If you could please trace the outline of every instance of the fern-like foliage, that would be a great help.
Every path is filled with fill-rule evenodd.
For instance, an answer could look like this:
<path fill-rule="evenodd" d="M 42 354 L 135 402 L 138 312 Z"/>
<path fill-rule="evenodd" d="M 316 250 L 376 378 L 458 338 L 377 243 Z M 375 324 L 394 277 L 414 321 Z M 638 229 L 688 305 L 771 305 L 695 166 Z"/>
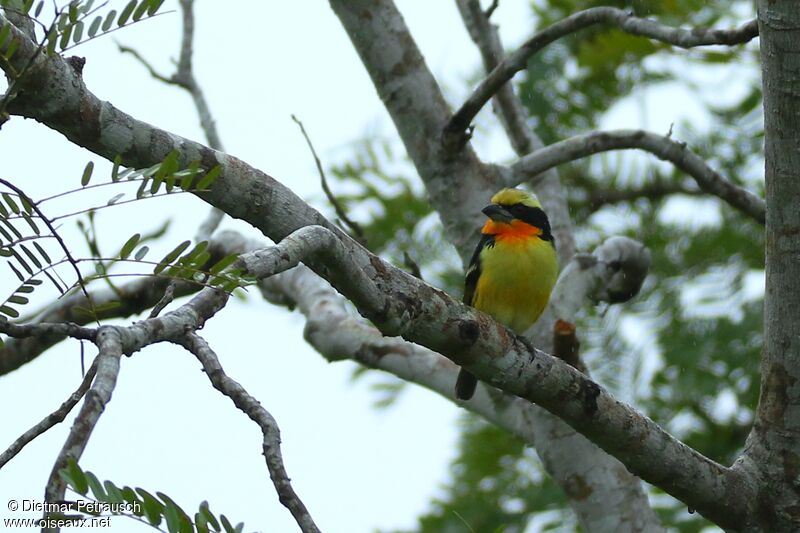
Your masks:
<path fill-rule="evenodd" d="M 166 531 L 159 526 L 165 525 L 168 533 L 241 533 L 245 526 L 241 522 L 235 525 L 224 515 L 216 515 L 211 511 L 208 502 L 202 502 L 193 516 L 188 513 L 166 494 L 156 491 L 155 495 L 142 488 L 120 487 L 107 480 L 102 482 L 91 472 L 82 470 L 74 459 L 69 459 L 66 467 L 59 471 L 60 476 L 70 490 L 98 505 L 84 505 L 68 515 L 63 513 L 51 513 L 45 518 L 80 522 L 87 517 L 114 516 L 123 516 L 146 524 L 159 531 Z"/>

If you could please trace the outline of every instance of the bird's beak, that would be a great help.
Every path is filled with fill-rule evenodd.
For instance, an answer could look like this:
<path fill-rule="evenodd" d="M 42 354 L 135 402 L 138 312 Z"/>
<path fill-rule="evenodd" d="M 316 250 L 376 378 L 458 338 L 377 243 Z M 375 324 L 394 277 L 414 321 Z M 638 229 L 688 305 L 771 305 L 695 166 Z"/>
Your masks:
<path fill-rule="evenodd" d="M 494 221 L 509 224 L 513 220 L 513 216 L 503 207 L 497 204 L 491 204 L 487 206 L 482 210 L 485 215 Z"/>

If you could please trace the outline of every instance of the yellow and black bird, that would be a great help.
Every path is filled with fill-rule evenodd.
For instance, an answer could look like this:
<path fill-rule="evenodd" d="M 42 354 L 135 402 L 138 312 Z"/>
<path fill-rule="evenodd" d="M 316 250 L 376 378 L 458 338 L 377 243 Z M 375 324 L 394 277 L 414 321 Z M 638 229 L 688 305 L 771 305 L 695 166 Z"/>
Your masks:
<path fill-rule="evenodd" d="M 472 257 L 466 276 L 463 302 L 488 314 L 521 335 L 537 320 L 545 308 L 558 275 L 558 263 L 554 240 L 548 218 L 534 194 L 517 189 L 502 189 L 491 198 L 491 204 L 481 210 L 489 219 L 482 228 L 482 236 Z M 456 385 L 456 397 L 467 401 L 473 396 L 477 383 L 477 377 L 461 368 Z"/>

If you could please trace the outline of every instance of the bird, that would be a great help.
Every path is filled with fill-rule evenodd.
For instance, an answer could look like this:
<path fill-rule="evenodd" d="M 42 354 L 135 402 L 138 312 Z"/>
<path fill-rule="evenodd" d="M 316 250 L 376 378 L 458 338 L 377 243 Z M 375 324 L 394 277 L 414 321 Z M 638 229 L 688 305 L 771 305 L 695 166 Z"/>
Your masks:
<path fill-rule="evenodd" d="M 540 316 L 547 305 L 552 290 L 557 280 L 559 267 L 554 238 L 548 218 L 536 196 L 521 189 L 505 188 L 496 193 L 482 211 L 488 218 L 481 230 L 481 237 L 473 254 L 465 276 L 464 303 L 490 315 L 496 320 L 512 329 L 518 335 L 522 335 Z M 477 377 L 461 367 L 457 380 L 455 391 L 457 399 L 468 400 L 473 396 L 477 383 Z"/>

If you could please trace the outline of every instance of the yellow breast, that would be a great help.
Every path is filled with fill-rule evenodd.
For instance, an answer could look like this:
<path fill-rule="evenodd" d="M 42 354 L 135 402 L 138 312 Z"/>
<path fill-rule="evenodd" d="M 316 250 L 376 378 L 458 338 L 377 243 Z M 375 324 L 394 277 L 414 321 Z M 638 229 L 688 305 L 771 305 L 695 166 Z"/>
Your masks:
<path fill-rule="evenodd" d="M 558 268 L 556 252 L 550 243 L 539 238 L 523 235 L 512 235 L 504 236 L 496 235 L 494 246 L 485 248 L 480 255 L 480 264 L 481 272 L 476 286 L 472 304 L 476 308 L 487 313 L 519 334 L 524 333 L 539 317 L 548 303 L 550 293 L 558 277 Z"/>

